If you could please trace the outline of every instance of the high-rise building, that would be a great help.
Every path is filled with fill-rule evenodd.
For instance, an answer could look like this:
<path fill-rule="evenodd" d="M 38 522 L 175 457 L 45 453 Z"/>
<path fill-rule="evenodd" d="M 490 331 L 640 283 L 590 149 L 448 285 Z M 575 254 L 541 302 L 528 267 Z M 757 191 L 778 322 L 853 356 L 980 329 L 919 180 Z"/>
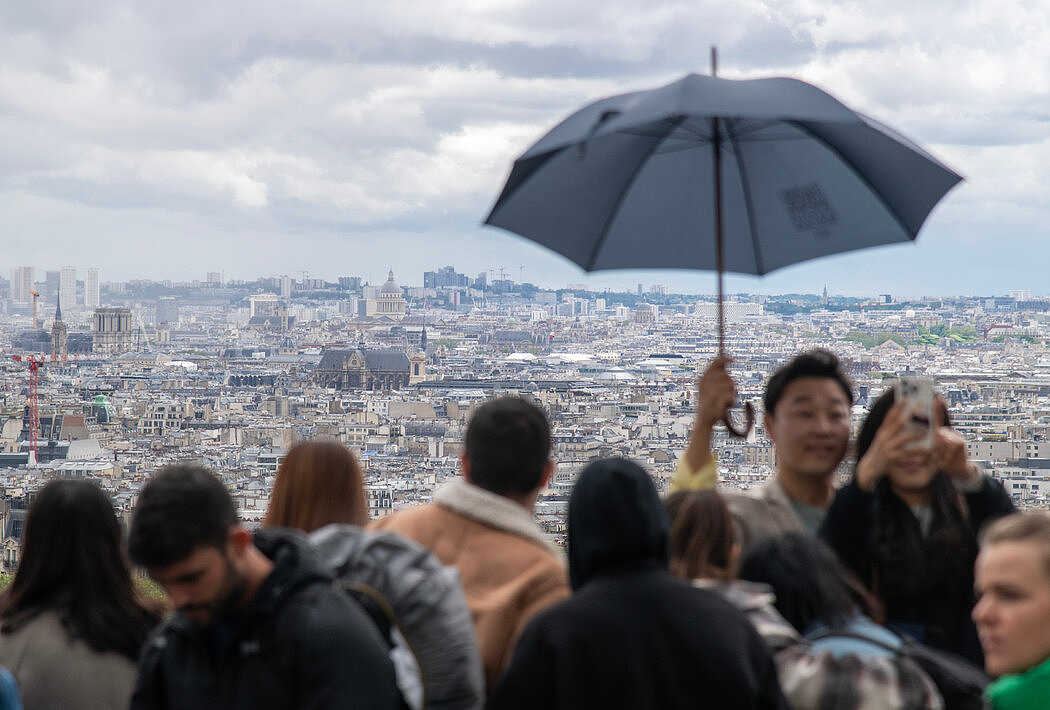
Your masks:
<path fill-rule="evenodd" d="M 222 281 L 222 272 L 207 272 L 206 280 L 208 284 L 213 285 L 221 285 Z"/>
<path fill-rule="evenodd" d="M 157 325 L 166 324 L 177 327 L 179 324 L 179 307 L 176 298 L 172 296 L 164 296 L 159 298 L 156 308 L 156 320 Z"/>
<path fill-rule="evenodd" d="M 286 275 L 280 276 L 280 294 L 281 298 L 288 299 L 291 297 L 292 289 L 292 279 Z"/>
<path fill-rule="evenodd" d="M 99 272 L 98 268 L 88 268 L 86 271 L 85 281 L 84 304 L 86 308 L 97 308 L 100 304 L 100 295 Z"/>
<path fill-rule="evenodd" d="M 50 303 L 54 302 L 58 299 L 60 287 L 60 271 L 46 271 L 45 275 L 43 296 L 46 302 Z"/>
<path fill-rule="evenodd" d="M 272 316 L 276 314 L 279 306 L 279 301 L 278 296 L 268 293 L 249 295 L 249 317 L 251 318 Z"/>
<path fill-rule="evenodd" d="M 77 303 L 76 292 L 77 294 L 76 270 L 75 266 L 62 266 L 60 274 L 60 299 L 62 304 L 66 305 L 68 311 L 75 308 Z"/>
<path fill-rule="evenodd" d="M 424 272 L 424 288 L 464 288 L 468 286 L 470 279 L 465 275 L 457 273 L 452 266 L 446 266 L 435 272 Z"/>
<path fill-rule="evenodd" d="M 12 300 L 21 303 L 30 303 L 32 296 L 30 292 L 34 289 L 34 267 L 30 266 L 15 267 L 11 271 L 11 294 Z"/>

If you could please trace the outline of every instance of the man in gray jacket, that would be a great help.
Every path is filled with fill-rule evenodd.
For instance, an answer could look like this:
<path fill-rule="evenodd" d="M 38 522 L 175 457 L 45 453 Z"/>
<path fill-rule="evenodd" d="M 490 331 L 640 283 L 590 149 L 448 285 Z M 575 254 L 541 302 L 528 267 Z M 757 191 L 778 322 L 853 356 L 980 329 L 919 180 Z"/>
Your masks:
<path fill-rule="evenodd" d="M 143 655 L 131 706 L 133 710 L 174 708 L 231 709 L 368 707 L 393 710 L 401 706 L 393 670 L 377 628 L 363 610 L 346 595 L 332 587 L 331 580 L 304 539 L 289 532 L 261 531 L 254 538 L 237 520 L 232 499 L 221 482 L 207 470 L 197 466 L 179 465 L 162 469 L 142 491 L 129 536 L 129 556 L 166 590 L 176 609 L 175 615 L 158 629 Z"/>

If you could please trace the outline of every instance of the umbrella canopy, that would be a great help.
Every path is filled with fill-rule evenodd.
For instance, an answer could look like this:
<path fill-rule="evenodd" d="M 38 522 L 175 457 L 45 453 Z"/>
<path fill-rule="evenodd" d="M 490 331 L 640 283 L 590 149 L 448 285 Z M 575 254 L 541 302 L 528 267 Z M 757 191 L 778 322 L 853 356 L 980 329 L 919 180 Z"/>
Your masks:
<path fill-rule="evenodd" d="M 517 161 L 486 223 L 522 235 L 567 257 L 587 271 L 624 268 L 715 269 L 718 229 L 723 229 L 725 271 L 762 275 L 787 265 L 835 253 L 914 239 L 933 206 L 962 178 L 920 148 L 880 123 L 853 111 L 813 85 L 787 78 L 734 80 L 691 74 L 665 87 L 602 99 L 571 115 L 523 154 Z M 717 189 L 721 188 L 721 224 L 715 218 Z M 722 162 L 716 180 L 715 160 Z"/>

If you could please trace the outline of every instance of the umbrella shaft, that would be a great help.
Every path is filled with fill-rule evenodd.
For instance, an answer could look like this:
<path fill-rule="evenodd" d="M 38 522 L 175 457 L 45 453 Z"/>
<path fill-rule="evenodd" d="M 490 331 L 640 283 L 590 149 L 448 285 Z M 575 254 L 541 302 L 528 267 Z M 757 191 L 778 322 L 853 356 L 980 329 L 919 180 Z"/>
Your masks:
<path fill-rule="evenodd" d="M 722 198 L 721 151 L 720 125 L 717 118 L 712 118 L 712 129 L 714 185 L 715 236 L 717 280 L 719 356 L 725 356 L 725 331 L 723 303 L 724 299 L 724 260 Z"/>

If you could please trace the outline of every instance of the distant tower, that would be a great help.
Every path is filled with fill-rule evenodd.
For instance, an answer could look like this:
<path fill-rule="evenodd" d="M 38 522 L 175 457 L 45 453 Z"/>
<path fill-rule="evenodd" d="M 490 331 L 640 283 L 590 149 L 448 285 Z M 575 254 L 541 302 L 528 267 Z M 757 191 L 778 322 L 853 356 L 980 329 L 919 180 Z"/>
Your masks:
<path fill-rule="evenodd" d="M 77 287 L 76 270 L 75 266 L 62 266 L 60 273 L 60 291 L 59 289 L 60 300 L 65 302 L 67 306 L 67 310 L 72 308 L 76 311 L 77 301 Z"/>
<path fill-rule="evenodd" d="M 59 296 L 57 300 L 53 326 L 51 331 L 52 345 L 52 355 L 65 358 L 68 354 L 67 345 L 67 327 L 62 319 L 61 308 L 61 297 Z"/>
<path fill-rule="evenodd" d="M 100 293 L 99 268 L 88 268 L 86 272 L 85 281 L 84 304 L 86 308 L 93 309 L 100 306 Z"/>
<path fill-rule="evenodd" d="M 821 306 L 828 306 L 828 295 L 827 286 L 825 283 L 823 291 L 821 302 Z"/>

